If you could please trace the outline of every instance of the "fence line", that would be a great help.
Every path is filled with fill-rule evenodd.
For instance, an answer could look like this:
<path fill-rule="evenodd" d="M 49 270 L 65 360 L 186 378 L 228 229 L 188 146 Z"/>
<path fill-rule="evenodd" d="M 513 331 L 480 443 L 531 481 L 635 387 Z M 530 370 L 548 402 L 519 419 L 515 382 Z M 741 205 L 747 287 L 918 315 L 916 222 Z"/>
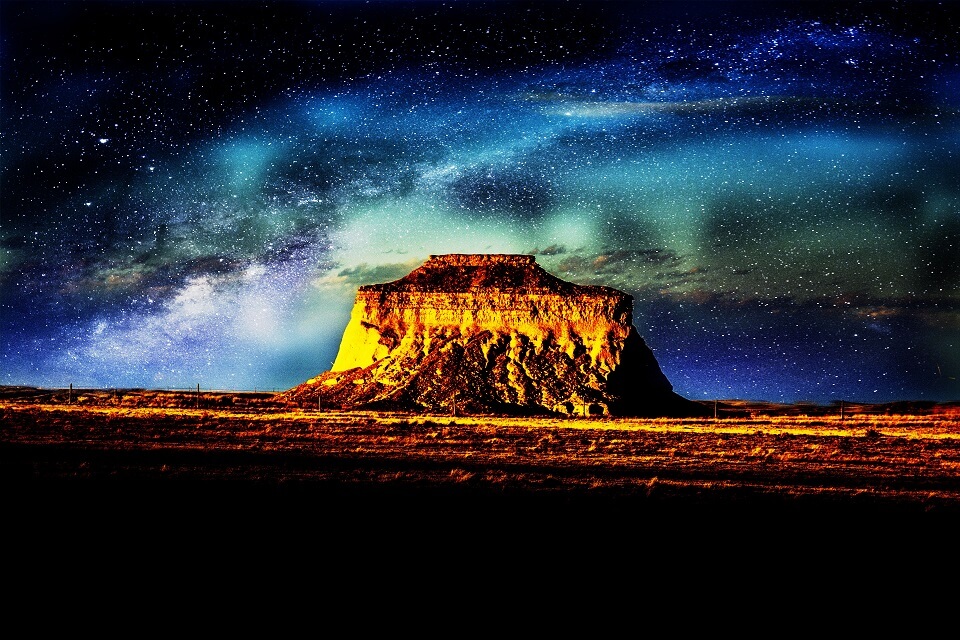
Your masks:
<path fill-rule="evenodd" d="M 254 404 L 265 407 L 277 407 L 290 406 L 285 402 L 270 398 L 284 390 L 277 389 L 203 389 L 201 383 L 194 387 L 145 388 L 141 387 L 77 387 L 71 384 L 67 387 L 0 386 L 0 398 L 14 398 L 22 400 L 51 401 L 60 404 L 93 404 L 99 402 L 134 402 L 134 396 L 144 397 L 146 402 L 163 400 L 157 396 L 169 395 L 168 401 L 177 401 L 176 406 L 214 407 L 247 406 Z M 948 413 L 960 413 L 960 401 L 945 402 L 927 401 L 898 401 L 882 403 L 867 403 L 839 400 L 829 404 L 818 404 L 807 402 L 788 404 L 757 401 L 715 400 L 695 400 L 716 420 L 781 416 L 838 417 L 842 420 L 856 416 L 911 415 L 924 415 Z M 314 408 L 308 403 L 301 403 L 304 408 Z M 244 396 L 254 399 L 249 404 Z"/>
<path fill-rule="evenodd" d="M 20 385 L 0 386 L 0 400 L 4 399 L 29 402 L 69 405 L 145 407 L 190 408 L 271 408 L 283 407 L 287 404 L 272 398 L 282 391 L 274 389 L 252 390 L 218 389 L 202 389 L 202 385 L 188 388 L 172 387 L 164 388 L 120 387 L 77 387 L 71 384 L 66 387 L 40 387 Z"/>
<path fill-rule="evenodd" d="M 70 385 L 66 387 L 34 386 L 26 385 L 0 385 L 0 396 L 24 392 L 45 393 L 82 392 L 122 392 L 126 393 L 141 392 L 171 393 L 192 392 L 197 392 L 197 386 L 185 387 L 154 387 L 76 386 Z M 262 388 L 246 389 L 224 388 L 200 388 L 205 393 L 279 394 L 287 390 L 278 388 Z"/>

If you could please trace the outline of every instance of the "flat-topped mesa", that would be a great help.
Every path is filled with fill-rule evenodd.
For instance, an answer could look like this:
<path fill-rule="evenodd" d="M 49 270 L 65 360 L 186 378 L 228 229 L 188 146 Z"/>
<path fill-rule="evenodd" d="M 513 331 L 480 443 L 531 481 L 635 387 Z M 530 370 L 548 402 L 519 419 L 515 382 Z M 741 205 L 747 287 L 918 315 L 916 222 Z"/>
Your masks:
<path fill-rule="evenodd" d="M 576 334 L 596 360 L 611 337 L 623 339 L 632 325 L 632 296 L 609 287 L 576 285 L 553 276 L 539 266 L 532 255 L 490 254 L 451 254 L 432 257 L 423 265 L 396 282 L 359 286 L 353 311 L 332 370 L 338 371 L 367 366 L 385 357 L 403 341 L 402 337 L 430 328 L 455 329 L 464 335 L 485 331 L 500 333 L 505 331 L 534 336 Z"/>
<path fill-rule="evenodd" d="M 388 407 L 413 410 L 491 412 L 548 412 L 635 415 L 692 415 L 699 406 L 676 395 L 650 351 L 632 324 L 632 296 L 610 287 L 577 285 L 548 274 L 531 255 L 491 254 L 434 255 L 410 274 L 393 282 L 361 286 L 332 369 L 282 394 L 287 400 L 337 408 Z"/>

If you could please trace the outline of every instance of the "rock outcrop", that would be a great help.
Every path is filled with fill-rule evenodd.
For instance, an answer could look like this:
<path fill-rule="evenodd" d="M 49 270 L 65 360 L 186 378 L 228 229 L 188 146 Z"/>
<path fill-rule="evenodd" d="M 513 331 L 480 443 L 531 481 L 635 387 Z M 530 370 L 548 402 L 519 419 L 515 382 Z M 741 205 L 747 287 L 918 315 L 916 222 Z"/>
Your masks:
<path fill-rule="evenodd" d="M 370 408 L 459 413 L 557 413 L 587 415 L 655 416 L 703 414 L 702 406 L 676 395 L 653 355 L 632 324 L 632 296 L 610 287 L 577 285 L 550 275 L 529 255 L 489 254 L 436 255 L 405 277 L 389 283 L 361 286 L 333 368 L 280 395 L 282 399 L 310 406 L 347 409 Z"/>

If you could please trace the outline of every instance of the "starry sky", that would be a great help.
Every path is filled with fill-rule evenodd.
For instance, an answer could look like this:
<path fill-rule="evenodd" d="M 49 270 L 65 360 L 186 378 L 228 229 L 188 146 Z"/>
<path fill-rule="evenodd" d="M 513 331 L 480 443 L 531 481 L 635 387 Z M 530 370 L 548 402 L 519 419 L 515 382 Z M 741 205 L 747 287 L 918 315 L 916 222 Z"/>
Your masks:
<path fill-rule="evenodd" d="M 611 285 L 634 296 L 634 322 L 677 392 L 688 398 L 819 402 L 960 399 L 960 2 L 515 2 L 511 1 L 69 2 L 2 0 L 0 21 L 0 385 L 284 390 L 331 367 L 358 285 L 399 279 L 434 253 L 532 253 L 546 270 L 573 283 Z"/>

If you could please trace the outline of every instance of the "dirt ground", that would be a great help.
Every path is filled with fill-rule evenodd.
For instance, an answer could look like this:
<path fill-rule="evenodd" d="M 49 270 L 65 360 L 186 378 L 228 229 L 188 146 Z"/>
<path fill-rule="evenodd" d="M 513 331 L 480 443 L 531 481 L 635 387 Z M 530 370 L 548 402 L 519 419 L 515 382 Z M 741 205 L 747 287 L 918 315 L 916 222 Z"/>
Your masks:
<path fill-rule="evenodd" d="M 596 531 L 683 524 L 712 529 L 779 522 L 788 526 L 833 527 L 845 522 L 960 523 L 960 414 L 952 407 L 926 406 L 915 414 L 859 413 L 851 406 L 842 415 L 800 415 L 795 411 L 732 410 L 715 419 L 640 419 L 425 415 L 327 412 L 197 396 L 164 401 L 147 392 L 103 393 L 84 402 L 71 391 L 70 401 L 9 393 L 0 400 L 0 487 L 14 516 L 54 527 L 90 523 L 179 522 L 181 527 L 230 522 L 233 530 L 253 530 L 270 522 L 328 527 L 346 524 L 392 530 L 414 527 L 536 527 L 538 531 L 585 529 Z"/>

